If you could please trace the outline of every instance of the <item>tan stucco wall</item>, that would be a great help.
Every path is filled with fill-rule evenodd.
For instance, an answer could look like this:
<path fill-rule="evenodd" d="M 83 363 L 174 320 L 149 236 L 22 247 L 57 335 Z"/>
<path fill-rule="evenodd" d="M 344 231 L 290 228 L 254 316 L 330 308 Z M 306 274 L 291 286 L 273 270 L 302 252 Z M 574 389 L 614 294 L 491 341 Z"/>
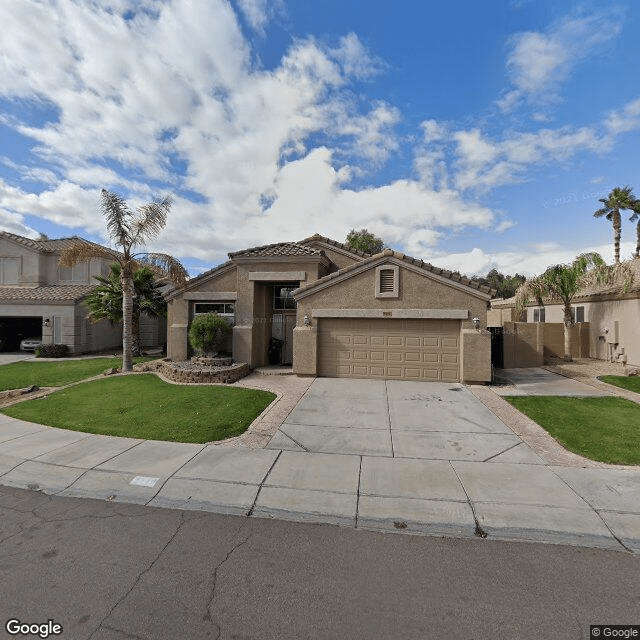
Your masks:
<path fill-rule="evenodd" d="M 482 383 L 491 381 L 491 334 L 486 330 L 466 329 L 462 331 L 461 350 L 461 371 L 462 381 L 466 383 Z"/>
<path fill-rule="evenodd" d="M 564 325 L 560 323 L 516 323 L 508 322 L 504 324 L 503 345 L 504 368 L 537 367 L 541 366 L 551 358 L 564 358 Z M 589 351 L 590 328 L 589 323 L 581 323 L 571 327 L 571 351 L 573 357 L 588 357 Z"/>

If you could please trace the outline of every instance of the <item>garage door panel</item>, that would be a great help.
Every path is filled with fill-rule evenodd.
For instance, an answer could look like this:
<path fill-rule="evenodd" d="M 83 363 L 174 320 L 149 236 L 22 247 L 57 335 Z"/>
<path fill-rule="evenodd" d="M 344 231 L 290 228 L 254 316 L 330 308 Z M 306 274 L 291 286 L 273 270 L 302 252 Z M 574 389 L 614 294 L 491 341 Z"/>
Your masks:
<path fill-rule="evenodd" d="M 319 375 L 334 377 L 350 377 L 444 381 L 451 382 L 460 380 L 459 365 L 459 321 L 375 319 L 366 320 L 358 319 L 329 318 L 319 321 L 319 358 L 318 367 Z"/>

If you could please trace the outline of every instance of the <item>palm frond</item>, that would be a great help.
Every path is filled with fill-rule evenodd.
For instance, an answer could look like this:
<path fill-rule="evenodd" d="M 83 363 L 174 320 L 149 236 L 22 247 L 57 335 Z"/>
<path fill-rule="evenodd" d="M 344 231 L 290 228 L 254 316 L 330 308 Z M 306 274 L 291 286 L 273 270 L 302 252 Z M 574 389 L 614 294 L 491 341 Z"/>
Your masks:
<path fill-rule="evenodd" d="M 167 196 L 159 201 L 149 203 L 138 208 L 138 214 L 132 226 L 133 235 L 132 240 L 132 245 L 144 245 L 147 238 L 157 236 L 166 224 L 166 220 L 172 204 L 171 196 Z"/>
<path fill-rule="evenodd" d="M 107 220 L 107 230 L 111 238 L 127 253 L 131 244 L 132 231 L 131 226 L 132 213 L 129 208 L 125 200 L 115 193 L 102 189 L 101 194 L 102 203 L 101 205 L 102 211 Z"/>
<path fill-rule="evenodd" d="M 59 266 L 70 268 L 81 262 L 88 261 L 95 258 L 103 258 L 109 260 L 121 262 L 121 255 L 116 251 L 99 245 L 80 242 L 75 242 L 68 248 L 62 251 L 58 262 Z"/>
<path fill-rule="evenodd" d="M 158 279 L 167 283 L 172 283 L 180 286 L 184 285 L 188 277 L 188 272 L 179 260 L 168 254 L 162 253 L 147 253 L 136 256 L 137 261 L 140 265 L 150 267 Z"/>

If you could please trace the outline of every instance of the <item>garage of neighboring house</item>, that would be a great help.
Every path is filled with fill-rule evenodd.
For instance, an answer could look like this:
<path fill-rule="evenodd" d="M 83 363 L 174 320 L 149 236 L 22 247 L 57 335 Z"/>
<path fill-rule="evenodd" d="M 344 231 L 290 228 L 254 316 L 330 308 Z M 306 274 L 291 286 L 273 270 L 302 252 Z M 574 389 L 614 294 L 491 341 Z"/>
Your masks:
<path fill-rule="evenodd" d="M 486 330 L 487 308 L 492 291 L 483 285 L 390 250 L 385 251 L 297 289 L 294 296 L 298 304 L 297 325 L 294 331 L 294 371 L 300 375 L 452 382 L 485 382 L 491 379 L 490 356 L 490 336 Z"/>
<path fill-rule="evenodd" d="M 43 318 L 40 316 L 25 316 L 21 317 L 11 316 L 0 316 L 0 351 L 18 351 L 21 340 L 29 338 L 41 339 L 42 333 Z"/>

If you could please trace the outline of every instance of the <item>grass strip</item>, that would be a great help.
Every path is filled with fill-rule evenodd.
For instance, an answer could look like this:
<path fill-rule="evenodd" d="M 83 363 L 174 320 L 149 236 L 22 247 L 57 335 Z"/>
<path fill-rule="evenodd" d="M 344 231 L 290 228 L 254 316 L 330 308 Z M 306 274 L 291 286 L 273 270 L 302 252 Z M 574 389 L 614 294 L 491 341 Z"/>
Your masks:
<path fill-rule="evenodd" d="M 607 375 L 597 378 L 606 383 L 640 394 L 640 376 L 631 376 L 633 377 L 622 376 Z"/>
<path fill-rule="evenodd" d="M 506 400 L 541 426 L 568 450 L 590 459 L 612 464 L 635 465 L 640 464 L 640 405 L 622 398 L 610 397 L 511 396 L 507 396 Z"/>
<path fill-rule="evenodd" d="M 30 360 L 8 364 L 0 367 L 0 391 L 29 387 L 34 385 L 40 387 L 58 387 L 98 375 L 110 368 L 122 366 L 122 358 L 93 358 L 73 360 L 46 361 Z M 133 364 L 158 359 L 150 357 L 133 358 Z"/>
<path fill-rule="evenodd" d="M 218 386 L 196 386 L 168 384 L 152 374 L 140 374 L 106 378 L 85 383 L 52 393 L 44 398 L 31 400 L 3 409 L 2 413 L 15 418 L 59 428 L 90 433 L 124 437 L 194 443 L 205 443 L 239 435 L 245 431 L 251 423 L 276 397 L 274 393 L 257 390 Z"/>

